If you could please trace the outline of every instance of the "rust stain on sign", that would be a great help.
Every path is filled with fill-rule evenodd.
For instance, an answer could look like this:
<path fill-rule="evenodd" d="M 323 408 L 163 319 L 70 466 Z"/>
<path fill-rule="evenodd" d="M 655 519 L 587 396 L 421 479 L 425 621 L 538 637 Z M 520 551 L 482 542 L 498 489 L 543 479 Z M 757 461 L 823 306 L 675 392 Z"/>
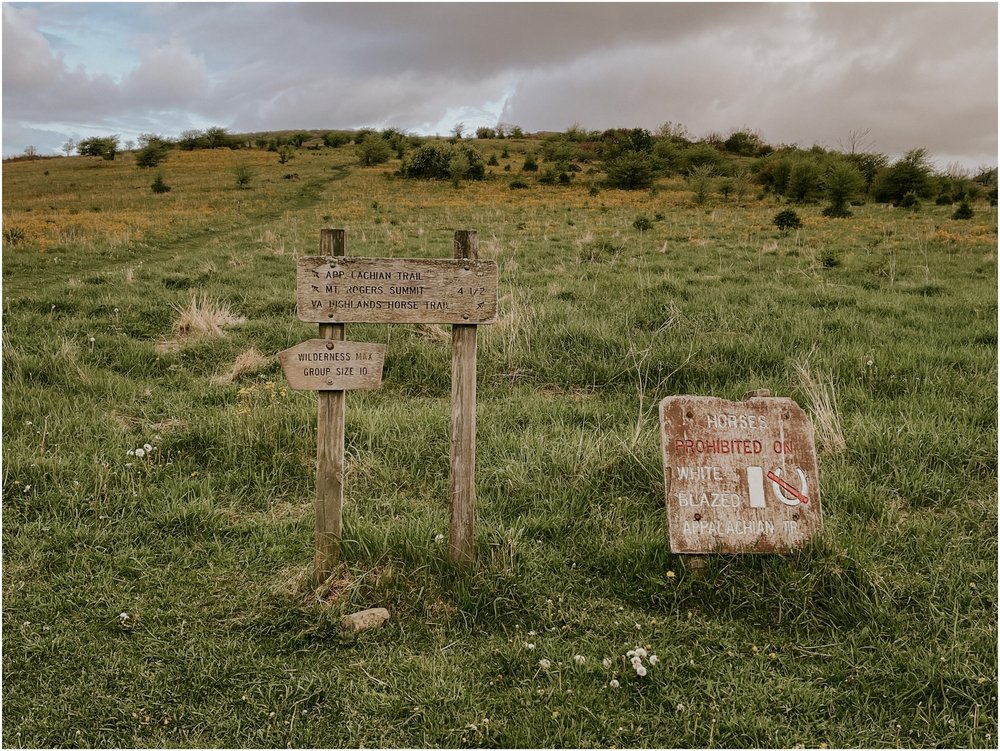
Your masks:
<path fill-rule="evenodd" d="M 822 526 L 817 462 L 812 425 L 807 415 L 795 402 L 787 398 L 753 397 L 739 403 L 711 397 L 673 396 L 660 402 L 661 436 L 671 552 L 678 553 L 781 553 L 801 548 Z"/>
<path fill-rule="evenodd" d="M 321 391 L 333 390 L 376 389 L 380 387 L 386 346 L 381 344 L 329 340 L 317 338 L 304 341 L 277 354 L 283 371 L 292 389 Z"/>
<path fill-rule="evenodd" d="M 328 323 L 364 322 L 373 323 L 432 323 L 477 324 L 491 323 L 496 319 L 498 296 L 498 267 L 496 262 L 470 259 L 389 259 L 311 256 L 299 258 L 297 268 L 297 298 L 299 319 L 307 322 Z"/>

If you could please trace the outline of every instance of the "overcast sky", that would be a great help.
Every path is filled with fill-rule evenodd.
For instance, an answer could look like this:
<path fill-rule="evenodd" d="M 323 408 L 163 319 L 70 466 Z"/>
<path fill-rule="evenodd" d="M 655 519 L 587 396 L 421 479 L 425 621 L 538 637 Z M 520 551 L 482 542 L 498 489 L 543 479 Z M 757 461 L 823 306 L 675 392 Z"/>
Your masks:
<path fill-rule="evenodd" d="M 144 131 L 173 136 L 187 129 L 220 125 L 234 131 L 301 128 L 397 127 L 420 134 L 447 133 L 460 121 L 470 130 L 499 122 L 520 125 L 525 131 L 658 126 L 666 121 L 683 124 L 696 137 L 750 127 L 768 142 L 841 147 L 851 131 L 869 131 L 867 146 L 895 157 L 914 147 L 927 147 L 940 168 L 955 160 L 970 168 L 997 164 L 997 5 L 993 3 L 816 4 L 614 3 L 402 3 L 69 4 L 16 2 L 3 4 L 3 155 L 19 154 L 32 144 L 42 153 L 58 152 L 66 139 L 117 133 L 126 142 Z"/>

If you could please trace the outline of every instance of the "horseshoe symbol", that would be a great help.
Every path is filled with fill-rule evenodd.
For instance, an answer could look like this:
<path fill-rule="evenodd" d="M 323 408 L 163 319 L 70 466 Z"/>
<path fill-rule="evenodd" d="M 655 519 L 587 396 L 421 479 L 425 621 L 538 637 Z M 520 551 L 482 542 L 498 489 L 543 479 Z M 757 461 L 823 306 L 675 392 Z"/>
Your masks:
<path fill-rule="evenodd" d="M 795 506 L 800 504 L 808 504 L 808 494 L 807 480 L 805 474 L 800 468 L 796 468 L 799 478 L 801 487 L 801 491 L 780 477 L 781 468 L 772 471 L 768 471 L 767 476 L 772 484 L 772 488 L 777 498 L 786 505 L 791 506 Z M 793 497 L 789 497 L 784 494 L 783 490 L 789 492 Z"/>

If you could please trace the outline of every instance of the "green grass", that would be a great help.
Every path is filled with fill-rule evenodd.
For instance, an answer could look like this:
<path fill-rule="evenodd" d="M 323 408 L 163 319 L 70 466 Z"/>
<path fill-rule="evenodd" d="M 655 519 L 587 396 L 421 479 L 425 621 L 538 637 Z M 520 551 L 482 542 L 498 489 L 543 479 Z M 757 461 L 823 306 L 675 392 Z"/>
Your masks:
<path fill-rule="evenodd" d="M 599 176 L 577 175 L 574 185 L 510 190 L 502 166 L 481 186 L 402 181 L 379 169 L 355 168 L 352 146 L 277 163 L 273 154 L 239 156 L 255 173 L 248 189 L 237 187 L 226 152 L 173 154 L 163 168 L 172 193 L 155 197 L 134 165 L 73 158 L 4 165 L 4 226 L 26 231 L 3 255 L 3 741 L 5 746 L 767 747 L 997 746 L 997 211 L 980 202 L 973 221 L 951 221 L 948 206 L 909 212 L 868 204 L 848 219 L 823 219 L 820 205 L 797 207 L 805 227 L 784 235 L 769 223 L 782 205 L 771 201 L 694 205 L 682 181 L 664 181 L 658 194 L 587 190 Z M 347 325 L 349 339 L 388 343 L 383 387 L 347 395 L 347 490 L 342 575 L 327 603 L 310 596 L 316 396 L 286 390 L 276 361 L 225 386 L 212 381 L 252 346 L 270 356 L 316 333 L 294 317 L 295 256 L 316 253 L 320 227 L 344 226 L 351 255 L 449 257 L 454 229 L 478 229 L 481 257 L 497 259 L 501 275 L 500 319 L 479 331 L 477 566 L 464 574 L 447 562 L 448 482 L 449 340 L 417 326 Z M 848 448 L 819 456 L 826 531 L 805 550 L 783 557 L 715 556 L 698 575 L 667 544 L 656 405 L 666 395 L 687 393 L 735 399 L 758 387 L 809 405 L 797 363 L 833 384 Z M 173 322 L 194 293 L 220 302 L 247 319 L 220 338 L 192 339 L 170 346 Z M 338 628 L 342 614 L 379 605 L 393 614 L 385 628 L 349 637 Z M 640 679 L 624 656 L 640 645 L 660 660 Z M 518 171 L 524 152 L 512 147 L 509 162 Z M 140 458 L 128 452 L 149 443 L 156 450 Z"/>

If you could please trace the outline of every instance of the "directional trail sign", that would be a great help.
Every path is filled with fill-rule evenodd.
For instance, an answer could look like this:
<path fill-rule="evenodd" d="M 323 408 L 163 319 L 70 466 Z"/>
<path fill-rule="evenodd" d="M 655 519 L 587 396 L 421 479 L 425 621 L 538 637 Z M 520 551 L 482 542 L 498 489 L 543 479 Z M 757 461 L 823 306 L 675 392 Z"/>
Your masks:
<path fill-rule="evenodd" d="M 299 258 L 297 269 L 297 298 L 299 319 L 307 322 L 430 323 L 475 324 L 492 323 L 497 317 L 498 285 L 497 262 L 472 259 L 379 259 L 373 258 L 308 256 Z"/>
<path fill-rule="evenodd" d="M 711 397 L 673 396 L 660 402 L 661 436 L 671 552 L 678 553 L 784 553 L 801 547 L 821 528 L 822 520 L 816 455 L 812 426 L 807 415 L 793 400 L 785 398 L 755 397 L 738 403 Z"/>

